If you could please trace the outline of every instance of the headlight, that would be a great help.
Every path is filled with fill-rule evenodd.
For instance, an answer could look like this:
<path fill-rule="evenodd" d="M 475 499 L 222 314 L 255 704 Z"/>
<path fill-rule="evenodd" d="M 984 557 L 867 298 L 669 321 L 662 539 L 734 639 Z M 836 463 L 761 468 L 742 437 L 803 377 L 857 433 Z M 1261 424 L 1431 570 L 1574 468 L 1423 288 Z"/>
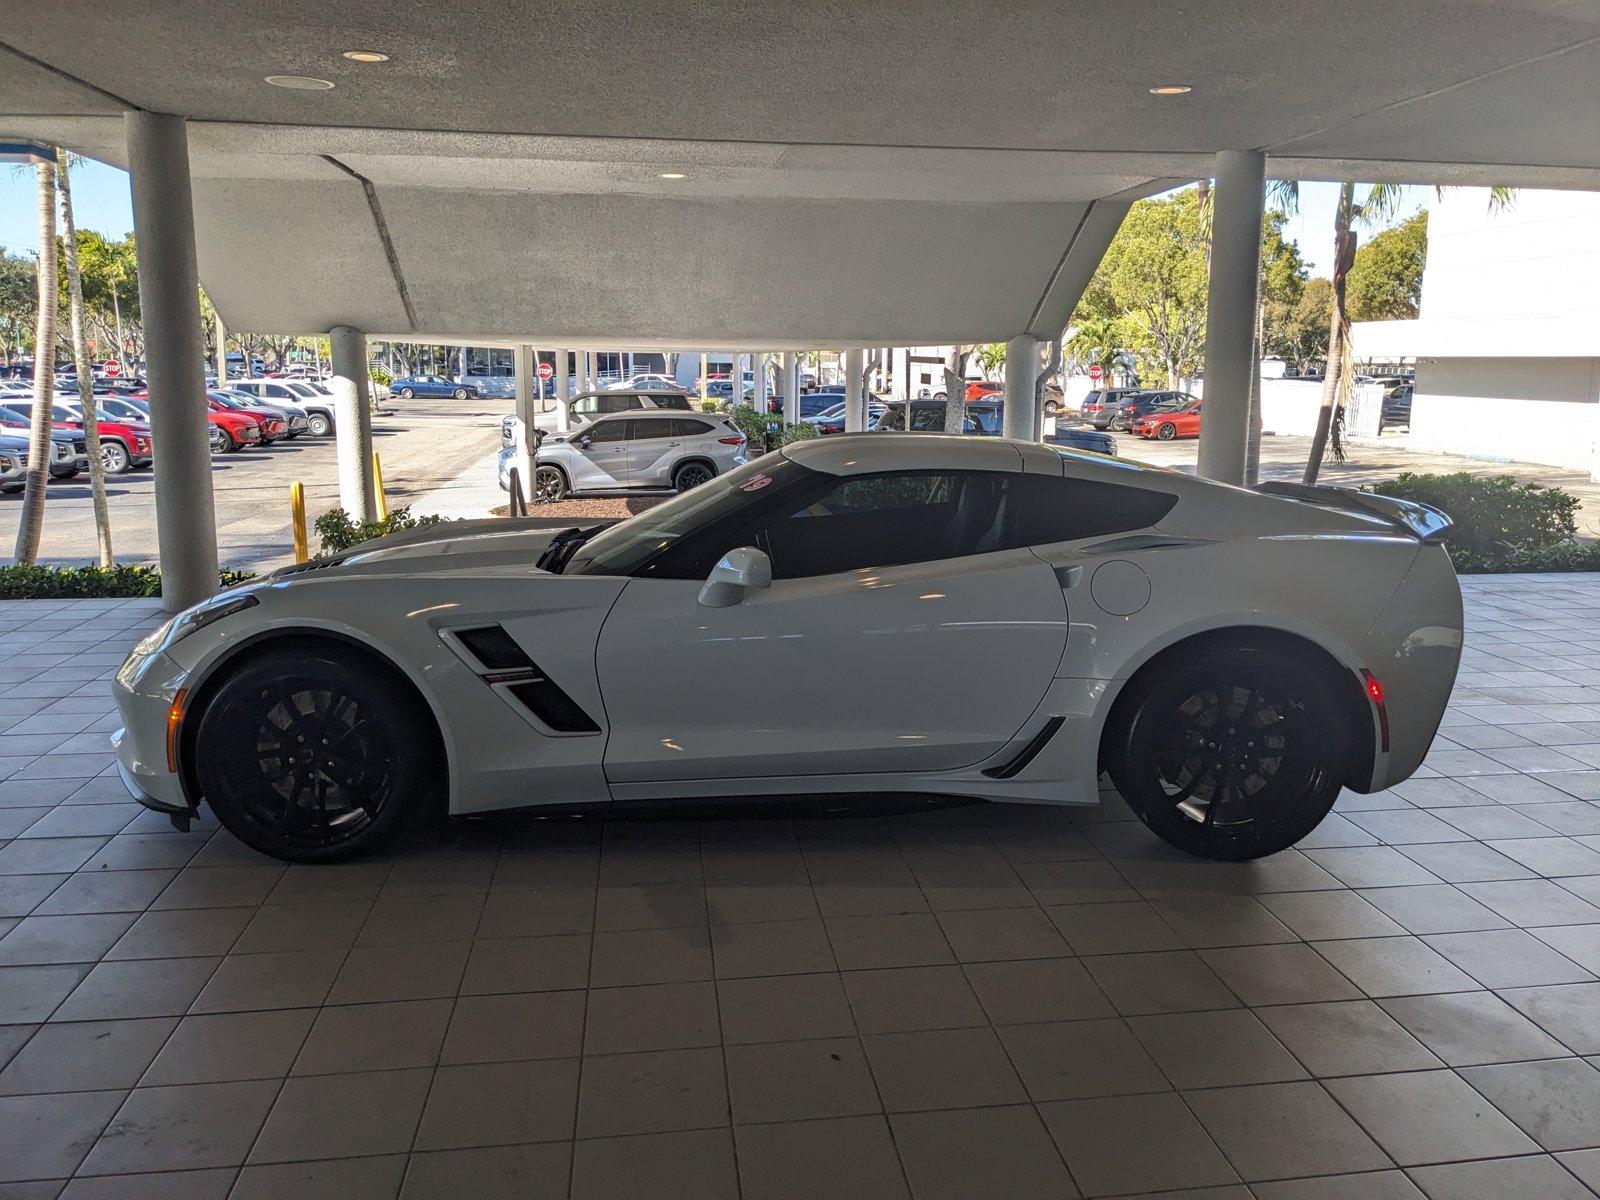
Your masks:
<path fill-rule="evenodd" d="M 225 593 L 220 596 L 179 614 L 170 621 L 159 632 L 164 635 L 159 644 L 168 647 L 197 631 L 224 618 L 259 604 L 257 596 L 252 593 L 235 595 Z"/>

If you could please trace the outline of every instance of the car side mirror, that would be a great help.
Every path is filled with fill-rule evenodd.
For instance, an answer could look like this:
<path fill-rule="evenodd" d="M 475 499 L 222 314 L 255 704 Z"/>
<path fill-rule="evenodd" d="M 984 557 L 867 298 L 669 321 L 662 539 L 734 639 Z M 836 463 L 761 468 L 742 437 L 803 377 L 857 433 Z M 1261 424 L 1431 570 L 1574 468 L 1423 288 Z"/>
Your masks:
<path fill-rule="evenodd" d="M 718 608 L 732 606 L 743 601 L 749 588 L 769 588 L 772 581 L 770 558 L 763 552 L 753 547 L 741 547 L 730 551 L 714 566 L 699 594 L 699 602 L 702 606 Z"/>
<path fill-rule="evenodd" d="M 582 434 L 576 440 L 578 445 L 583 448 L 589 447 L 592 442 L 592 437 L 587 434 Z"/>

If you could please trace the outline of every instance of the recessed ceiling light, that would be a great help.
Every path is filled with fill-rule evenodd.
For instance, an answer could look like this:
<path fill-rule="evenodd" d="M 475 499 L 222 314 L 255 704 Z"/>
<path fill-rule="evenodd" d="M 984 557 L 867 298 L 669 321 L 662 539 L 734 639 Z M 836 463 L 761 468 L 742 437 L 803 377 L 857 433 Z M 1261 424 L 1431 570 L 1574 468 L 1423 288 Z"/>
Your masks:
<path fill-rule="evenodd" d="M 1162 96 L 1172 96 L 1190 93 L 1193 89 L 1191 85 L 1177 84 L 1166 84 L 1152 87 L 1148 89 L 1151 94 Z"/>
<path fill-rule="evenodd" d="M 341 53 L 345 59 L 361 63 L 382 63 L 390 60 L 390 55 L 381 52 L 368 50 L 348 50 Z"/>
<path fill-rule="evenodd" d="M 682 180 L 686 178 L 685 173 L 671 172 L 659 173 L 659 178 L 666 180 Z"/>
<path fill-rule="evenodd" d="M 264 77 L 264 81 L 271 85 L 287 89 L 312 91 L 333 89 L 336 85 L 331 81 L 311 77 L 292 75 L 271 75 Z"/>

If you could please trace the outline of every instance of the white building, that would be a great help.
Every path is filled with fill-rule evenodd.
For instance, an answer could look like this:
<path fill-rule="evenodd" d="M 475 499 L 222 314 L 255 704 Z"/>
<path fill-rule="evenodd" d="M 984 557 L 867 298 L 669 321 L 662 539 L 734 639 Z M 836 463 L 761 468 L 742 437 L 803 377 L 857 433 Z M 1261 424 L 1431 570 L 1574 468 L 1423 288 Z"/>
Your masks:
<path fill-rule="evenodd" d="M 1356 361 L 1417 361 L 1410 441 L 1419 448 L 1594 471 L 1600 427 L 1600 193 L 1521 190 L 1510 207 L 1492 213 L 1485 188 L 1449 189 L 1430 204 L 1428 253 L 1417 320 L 1356 323 L 1351 330 Z"/>

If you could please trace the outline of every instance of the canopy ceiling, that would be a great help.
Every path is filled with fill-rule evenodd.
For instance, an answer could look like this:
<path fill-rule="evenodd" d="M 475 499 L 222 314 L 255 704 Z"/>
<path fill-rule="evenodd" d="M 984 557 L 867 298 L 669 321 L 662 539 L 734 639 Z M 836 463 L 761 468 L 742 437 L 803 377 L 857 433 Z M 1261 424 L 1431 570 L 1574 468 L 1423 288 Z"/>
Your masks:
<path fill-rule="evenodd" d="M 509 0 L 271 0 L 107 5 L 101 0 L 0 0 L 0 133 L 44 138 L 122 166 L 121 111 L 134 107 L 188 116 L 202 280 L 231 328 L 305 333 L 349 322 L 375 335 L 648 347 L 935 344 L 1058 331 L 1131 199 L 1204 174 L 1216 149 L 1262 148 L 1279 176 L 1600 187 L 1600 8 L 1590 0 L 1351 0 L 1335 7 L 1296 0 L 1050 0 L 878 0 L 513 2 Z M 336 83 L 330 91 L 290 91 L 264 84 L 265 75 L 308 75 Z M 344 49 L 379 49 L 393 61 L 363 66 L 339 57 Z M 1191 84 L 1190 95 L 1158 98 L 1149 87 Z"/>

